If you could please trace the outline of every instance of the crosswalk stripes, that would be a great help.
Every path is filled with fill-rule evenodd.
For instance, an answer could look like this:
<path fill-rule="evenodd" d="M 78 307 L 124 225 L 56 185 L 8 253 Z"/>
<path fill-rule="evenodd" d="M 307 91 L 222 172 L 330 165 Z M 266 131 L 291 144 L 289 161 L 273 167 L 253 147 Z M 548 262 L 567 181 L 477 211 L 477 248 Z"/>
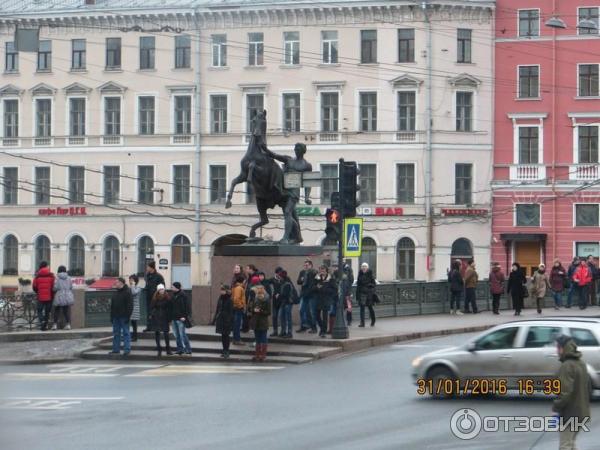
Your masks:
<path fill-rule="evenodd" d="M 12 397 L 14 398 L 0 399 L 0 410 L 39 410 L 43 411 L 52 410 L 63 410 L 72 408 L 72 407 L 81 405 L 85 402 L 100 401 L 115 401 L 122 400 L 124 397 L 58 397 L 54 398 L 50 397 Z"/>

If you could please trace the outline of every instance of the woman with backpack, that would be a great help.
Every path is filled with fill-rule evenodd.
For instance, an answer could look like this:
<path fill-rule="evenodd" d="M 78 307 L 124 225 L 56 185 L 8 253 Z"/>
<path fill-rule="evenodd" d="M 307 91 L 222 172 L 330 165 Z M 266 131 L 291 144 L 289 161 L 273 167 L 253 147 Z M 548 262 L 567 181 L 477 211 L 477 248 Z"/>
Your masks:
<path fill-rule="evenodd" d="M 54 297 L 53 304 L 55 308 L 54 310 L 52 330 L 57 330 L 60 316 L 62 312 L 65 321 L 64 330 L 71 330 L 70 319 L 70 308 L 74 303 L 73 288 L 71 278 L 67 275 L 67 270 L 65 266 L 59 266 L 56 278 L 55 278 L 53 286 Z"/>

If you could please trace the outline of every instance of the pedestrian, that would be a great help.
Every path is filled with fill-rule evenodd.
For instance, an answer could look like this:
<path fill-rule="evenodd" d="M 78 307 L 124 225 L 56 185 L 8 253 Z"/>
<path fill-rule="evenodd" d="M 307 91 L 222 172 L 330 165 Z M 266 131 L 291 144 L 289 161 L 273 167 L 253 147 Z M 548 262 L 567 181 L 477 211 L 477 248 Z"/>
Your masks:
<path fill-rule="evenodd" d="M 344 266 L 342 279 L 343 279 L 342 293 L 344 300 L 344 308 L 346 312 L 346 318 L 347 326 L 351 326 L 353 320 L 352 301 L 353 300 L 352 289 L 354 282 L 354 276 L 352 268 L 347 262 Z"/>
<path fill-rule="evenodd" d="M 141 289 L 138 285 L 139 281 L 139 277 L 135 274 L 131 274 L 129 278 L 129 288 L 131 292 L 133 300 L 133 309 L 131 317 L 132 336 L 130 340 L 135 343 L 138 339 L 138 322 L 141 318 L 140 307 L 140 301 Z"/>
<path fill-rule="evenodd" d="M 245 284 L 245 295 L 247 303 L 252 293 L 251 289 L 252 285 L 251 281 L 254 277 L 258 271 L 257 267 L 253 264 L 249 264 L 244 267 L 244 273 L 246 281 Z M 249 322 L 250 313 L 244 315 L 242 323 L 242 332 L 246 333 L 250 331 Z"/>
<path fill-rule="evenodd" d="M 255 294 L 251 302 L 252 316 L 250 322 L 255 334 L 255 355 L 251 360 L 261 362 L 266 359 L 268 343 L 269 316 L 271 313 L 271 309 L 269 299 L 266 293 L 265 288 L 262 284 L 257 284 L 254 288 Z"/>
<path fill-rule="evenodd" d="M 469 259 L 467 263 L 467 267 L 465 271 L 464 277 L 465 293 L 465 306 L 464 313 L 470 313 L 477 314 L 478 310 L 476 302 L 476 288 L 478 280 L 478 274 L 476 271 L 476 267 L 475 263 L 473 259 Z"/>
<path fill-rule="evenodd" d="M 365 327 L 365 307 L 368 307 L 371 320 L 371 326 L 373 327 L 376 321 L 375 312 L 373 307 L 376 282 L 373 274 L 369 267 L 368 263 L 363 262 L 357 279 L 357 298 L 360 309 L 360 322 L 359 327 Z"/>
<path fill-rule="evenodd" d="M 590 420 L 590 395 L 591 389 L 590 380 L 585 362 L 573 339 L 569 336 L 562 335 L 556 338 L 558 356 L 561 363 L 558 375 L 560 383 L 560 392 L 553 402 L 552 410 L 560 419 L 564 426 L 571 420 L 575 423 L 581 424 Z M 576 438 L 579 430 L 572 425 L 568 425 L 559 430 L 559 450 L 576 450 Z"/>
<path fill-rule="evenodd" d="M 277 337 L 279 333 L 278 334 L 279 325 L 281 302 L 280 298 L 281 290 L 281 281 L 280 273 L 283 269 L 280 267 L 276 267 L 274 276 L 268 281 L 270 287 L 272 302 L 272 321 L 273 331 L 270 336 L 273 337 Z"/>
<path fill-rule="evenodd" d="M 240 334 L 241 329 L 245 314 L 246 309 L 245 280 L 241 273 L 236 276 L 232 290 L 233 312 L 233 317 L 234 321 L 233 328 L 233 345 L 243 345 Z"/>
<path fill-rule="evenodd" d="M 32 286 L 33 290 L 37 295 L 37 311 L 38 319 L 41 331 L 46 331 L 48 326 L 49 318 L 52 306 L 53 296 L 53 289 L 55 276 L 50 270 L 47 261 L 42 261 L 39 266 L 39 268 L 33 280 Z"/>
<path fill-rule="evenodd" d="M 74 302 L 73 288 L 71 278 L 68 276 L 66 267 L 61 265 L 58 269 L 56 278 L 55 278 L 53 287 L 54 297 L 53 302 L 54 310 L 54 314 L 52 330 L 57 330 L 60 316 L 62 312 L 65 321 L 64 330 L 71 330 L 70 309 Z"/>
<path fill-rule="evenodd" d="M 303 269 L 298 276 L 297 283 L 300 287 L 300 311 L 301 327 L 295 331 L 301 333 L 307 330 L 311 330 L 310 332 L 316 332 L 316 318 L 313 318 L 312 313 L 312 305 L 317 303 L 314 299 L 315 295 L 315 280 L 317 273 L 313 266 L 312 261 L 306 260 L 303 265 Z"/>
<path fill-rule="evenodd" d="M 337 291 L 334 281 L 330 274 L 327 266 L 321 265 L 319 268 L 319 273 L 316 279 L 317 295 L 317 306 L 316 317 L 320 330 L 319 337 L 326 337 L 329 319 L 329 312 L 334 298 Z"/>
<path fill-rule="evenodd" d="M 600 272 L 597 267 L 595 259 L 593 255 L 588 255 L 587 259 L 587 263 L 591 273 L 592 277 L 588 294 L 589 298 L 589 305 L 596 305 L 596 286 L 598 278 L 599 278 Z"/>
<path fill-rule="evenodd" d="M 464 288 L 464 282 L 462 276 L 460 272 L 461 264 L 460 260 L 456 260 L 452 262 L 452 266 L 448 273 L 448 279 L 450 290 L 450 314 L 457 315 L 462 315 L 460 308 L 461 298 L 463 294 Z"/>
<path fill-rule="evenodd" d="M 518 262 L 514 262 L 512 265 L 507 286 L 507 292 L 512 298 L 513 307 L 515 311 L 514 315 L 519 316 L 523 308 L 523 300 L 527 291 L 525 274 L 524 275 Z"/>
<path fill-rule="evenodd" d="M 162 275 L 156 271 L 155 261 L 149 261 L 146 266 L 145 281 L 145 299 L 147 315 L 147 324 L 146 329 L 142 330 L 145 332 L 151 331 L 149 328 L 150 319 L 151 303 L 157 290 L 157 285 L 165 285 L 165 281 Z"/>
<path fill-rule="evenodd" d="M 549 282 L 550 283 L 550 287 L 553 293 L 554 303 L 555 301 L 554 309 L 559 310 L 562 305 L 562 295 L 565 288 L 565 284 L 567 279 L 566 272 L 559 259 L 555 259 L 551 270 Z"/>
<path fill-rule="evenodd" d="M 505 276 L 498 261 L 492 264 L 492 269 L 489 274 L 490 291 L 492 295 L 492 300 L 493 314 L 498 315 L 499 313 L 500 298 L 504 291 Z"/>
<path fill-rule="evenodd" d="M 162 350 L 160 336 L 162 332 L 165 342 L 166 355 L 173 355 L 170 346 L 170 340 L 169 335 L 170 327 L 170 323 L 172 316 L 172 302 L 163 284 L 159 284 L 156 288 L 157 289 L 151 301 L 150 308 L 150 323 L 149 330 L 154 331 L 157 354 L 158 358 L 162 356 Z"/>
<path fill-rule="evenodd" d="M 588 300 L 588 293 L 592 279 L 592 274 L 587 263 L 585 259 L 581 258 L 579 265 L 573 274 L 572 280 L 576 287 L 576 291 L 578 292 L 579 303 L 579 307 L 581 310 L 586 309 Z"/>
<path fill-rule="evenodd" d="M 568 268 L 567 273 L 567 282 L 569 287 L 567 297 L 567 304 L 566 308 L 571 308 L 573 295 L 575 293 L 576 287 L 575 283 L 572 282 L 572 277 L 579 264 L 579 258 L 574 257 L 571 263 Z"/>
<path fill-rule="evenodd" d="M 112 288 L 116 289 L 111 298 L 110 311 L 110 318 L 112 323 L 113 331 L 112 351 L 108 355 L 120 354 L 121 346 L 121 337 L 123 337 L 123 356 L 129 355 L 131 351 L 131 340 L 129 328 L 129 322 L 133 309 L 133 300 L 130 289 L 128 288 L 124 279 L 119 277 Z"/>
<path fill-rule="evenodd" d="M 546 291 L 549 286 L 548 278 L 545 272 L 545 264 L 540 264 L 534 274 L 531 278 L 532 283 L 532 287 L 531 291 L 532 295 L 536 300 L 536 305 L 538 314 L 541 314 L 545 295 L 546 295 Z"/>
<path fill-rule="evenodd" d="M 230 347 L 230 336 L 234 323 L 234 304 L 232 299 L 230 286 L 226 285 L 221 285 L 220 290 L 220 295 L 218 299 L 215 315 L 213 321 L 216 333 L 221 334 L 222 350 L 221 357 L 227 359 L 230 355 L 229 351 Z"/>
<path fill-rule="evenodd" d="M 285 270 L 282 270 L 279 274 L 281 279 L 280 298 L 280 315 L 281 331 L 278 337 L 287 338 L 293 338 L 292 329 L 293 324 L 292 321 L 292 311 L 294 302 L 298 300 L 298 295 L 292 281 Z"/>
<path fill-rule="evenodd" d="M 242 276 L 242 279 L 245 279 L 245 277 L 242 265 L 238 264 L 236 264 L 233 270 L 232 281 L 230 286 L 234 286 L 238 277 L 238 276 Z"/>
<path fill-rule="evenodd" d="M 172 285 L 172 325 L 177 347 L 176 352 L 179 356 L 185 353 L 187 355 L 191 355 L 192 351 L 189 339 L 187 335 L 186 328 L 190 327 L 191 321 L 191 311 L 190 304 L 186 295 L 183 290 L 180 282 L 174 282 Z"/>

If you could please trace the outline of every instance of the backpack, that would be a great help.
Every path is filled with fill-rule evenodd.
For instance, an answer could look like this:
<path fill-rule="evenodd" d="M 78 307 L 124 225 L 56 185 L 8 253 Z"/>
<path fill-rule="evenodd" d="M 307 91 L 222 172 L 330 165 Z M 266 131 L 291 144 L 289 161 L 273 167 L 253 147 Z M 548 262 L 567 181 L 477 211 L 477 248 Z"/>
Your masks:
<path fill-rule="evenodd" d="M 292 304 L 296 305 L 300 303 L 300 298 L 298 294 L 297 289 L 294 287 L 292 283 L 289 283 L 291 291 L 290 295 L 290 299 Z"/>

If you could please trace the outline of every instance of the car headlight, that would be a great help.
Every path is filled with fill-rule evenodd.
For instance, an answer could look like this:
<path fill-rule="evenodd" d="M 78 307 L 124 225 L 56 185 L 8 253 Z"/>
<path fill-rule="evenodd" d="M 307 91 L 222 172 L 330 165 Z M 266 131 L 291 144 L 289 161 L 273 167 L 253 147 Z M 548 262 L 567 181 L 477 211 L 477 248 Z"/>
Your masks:
<path fill-rule="evenodd" d="M 412 367 L 416 368 L 417 367 L 421 364 L 423 358 L 422 357 L 418 357 L 414 359 L 413 359 L 412 363 Z"/>

